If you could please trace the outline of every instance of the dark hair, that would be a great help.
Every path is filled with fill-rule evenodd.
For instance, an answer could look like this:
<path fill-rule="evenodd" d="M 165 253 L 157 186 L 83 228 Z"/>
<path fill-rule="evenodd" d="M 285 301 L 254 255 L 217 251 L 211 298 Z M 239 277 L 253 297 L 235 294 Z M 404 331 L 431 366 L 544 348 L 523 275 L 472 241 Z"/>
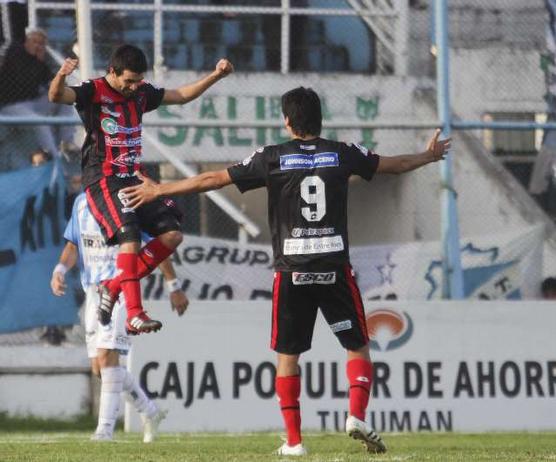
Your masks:
<path fill-rule="evenodd" d="M 545 295 L 552 291 L 556 292 L 556 278 L 552 277 L 547 277 L 549 278 L 544 279 L 541 285 L 541 291 L 543 295 Z"/>
<path fill-rule="evenodd" d="M 322 113 L 320 99 L 316 92 L 310 88 L 299 87 L 289 91 L 282 95 L 282 110 L 284 117 L 288 117 L 290 126 L 295 134 L 301 136 L 313 135 L 319 136 L 322 129 Z"/>
<path fill-rule="evenodd" d="M 110 58 L 109 64 L 109 68 L 112 68 L 117 76 L 121 75 L 126 69 L 136 73 L 144 73 L 147 69 L 147 62 L 146 57 L 142 50 L 132 45 L 126 44 L 120 46 L 114 50 Z"/>

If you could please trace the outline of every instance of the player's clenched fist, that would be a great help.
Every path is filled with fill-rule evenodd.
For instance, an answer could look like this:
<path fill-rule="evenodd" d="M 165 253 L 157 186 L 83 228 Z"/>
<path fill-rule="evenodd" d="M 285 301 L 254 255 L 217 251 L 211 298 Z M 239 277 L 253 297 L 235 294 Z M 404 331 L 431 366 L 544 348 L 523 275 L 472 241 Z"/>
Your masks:
<path fill-rule="evenodd" d="M 222 59 L 218 61 L 218 62 L 215 69 L 219 76 L 220 77 L 225 77 L 230 74 L 234 71 L 234 68 L 231 62 L 226 59 Z"/>
<path fill-rule="evenodd" d="M 66 76 L 70 75 L 77 67 L 78 65 L 78 59 L 66 58 L 60 69 L 58 73 L 63 75 Z"/>

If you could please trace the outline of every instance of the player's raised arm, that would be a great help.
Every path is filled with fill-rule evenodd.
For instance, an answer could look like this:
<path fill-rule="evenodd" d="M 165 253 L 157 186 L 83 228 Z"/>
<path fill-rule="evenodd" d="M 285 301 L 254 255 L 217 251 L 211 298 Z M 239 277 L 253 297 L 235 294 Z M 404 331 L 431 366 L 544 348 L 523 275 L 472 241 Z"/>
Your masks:
<path fill-rule="evenodd" d="M 76 94 L 74 90 L 66 86 L 66 77 L 70 75 L 78 66 L 78 59 L 66 58 L 60 69 L 52 81 L 49 88 L 48 97 L 50 102 L 66 104 L 73 104 L 76 100 Z"/>
<path fill-rule="evenodd" d="M 426 150 L 420 153 L 416 154 L 392 156 L 380 156 L 377 172 L 382 173 L 389 173 L 398 174 L 407 172 L 418 168 L 432 162 L 443 160 L 451 147 L 451 138 L 439 140 L 441 130 L 437 129 L 427 144 Z"/>
<path fill-rule="evenodd" d="M 128 201 L 130 207 L 135 208 L 152 201 L 159 197 L 175 195 L 183 195 L 193 193 L 204 192 L 219 189 L 232 183 L 231 178 L 227 170 L 221 170 L 219 171 L 209 171 L 193 177 L 177 181 L 161 184 L 157 183 L 150 179 L 143 176 L 139 173 L 136 175 L 143 181 L 140 185 L 124 188 L 121 190 Z"/>
<path fill-rule="evenodd" d="M 178 104 L 184 104 L 190 102 L 198 97 L 214 84 L 234 71 L 232 63 L 226 59 L 221 59 L 217 64 L 214 71 L 203 78 L 191 84 L 185 85 L 176 89 L 166 89 L 161 103 L 167 105 Z"/>

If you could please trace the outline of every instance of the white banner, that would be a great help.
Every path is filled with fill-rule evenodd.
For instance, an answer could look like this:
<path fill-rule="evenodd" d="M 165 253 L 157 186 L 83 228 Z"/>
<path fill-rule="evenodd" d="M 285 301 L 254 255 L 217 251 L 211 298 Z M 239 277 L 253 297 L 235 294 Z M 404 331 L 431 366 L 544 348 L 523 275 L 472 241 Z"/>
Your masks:
<path fill-rule="evenodd" d="M 246 300 L 269 299 L 271 295 L 272 273 L 272 251 L 270 245 L 240 244 L 234 241 L 191 236 L 187 235 L 172 259 L 178 276 L 183 282 L 183 287 L 191 300 Z M 462 260 L 466 299 L 529 299 L 537 296 L 542 277 L 542 226 L 523 229 L 510 233 L 462 239 Z M 441 264 L 440 243 L 413 243 L 367 246 L 351 246 L 351 257 L 358 283 L 365 300 L 393 299 L 406 300 L 424 300 L 439 299 L 441 295 Z M 161 274 L 153 274 L 148 277 L 144 285 L 144 299 L 148 301 L 167 298 Z"/>
<path fill-rule="evenodd" d="M 556 416 L 553 405 L 556 394 L 556 342 L 552 326 L 556 325 L 556 312 L 552 302 L 444 302 L 396 303 L 374 302 L 366 305 L 375 375 L 367 420 L 379 431 L 449 431 L 556 430 Z M 282 421 L 274 393 L 274 353 L 269 349 L 270 302 L 194 302 L 185 317 L 178 320 L 164 305 L 157 314 L 164 323 L 163 330 L 155 335 L 144 335 L 136 340 L 128 363 L 132 373 L 160 407 L 169 409 L 168 418 L 162 422 L 161 431 L 258 431 L 282 428 Z M 345 353 L 319 315 L 311 351 L 301 356 L 302 386 L 301 404 L 303 429 L 330 431 L 342 429 L 348 404 L 345 371 Z M 140 431 L 140 418 L 128 405 L 126 409 L 126 429 Z"/>

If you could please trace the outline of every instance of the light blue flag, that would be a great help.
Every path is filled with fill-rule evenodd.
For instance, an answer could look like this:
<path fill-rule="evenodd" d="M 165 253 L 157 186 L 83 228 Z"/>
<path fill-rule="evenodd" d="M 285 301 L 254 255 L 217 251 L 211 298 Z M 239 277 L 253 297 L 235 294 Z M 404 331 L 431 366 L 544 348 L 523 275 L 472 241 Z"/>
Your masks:
<path fill-rule="evenodd" d="M 64 245 L 63 233 L 65 224 L 64 207 L 65 185 L 54 161 L 44 165 L 0 174 L 0 333 L 12 332 L 34 327 L 52 325 L 68 325 L 77 323 L 77 308 L 73 297 L 68 293 L 62 297 L 55 297 L 50 290 L 51 275 Z"/>

